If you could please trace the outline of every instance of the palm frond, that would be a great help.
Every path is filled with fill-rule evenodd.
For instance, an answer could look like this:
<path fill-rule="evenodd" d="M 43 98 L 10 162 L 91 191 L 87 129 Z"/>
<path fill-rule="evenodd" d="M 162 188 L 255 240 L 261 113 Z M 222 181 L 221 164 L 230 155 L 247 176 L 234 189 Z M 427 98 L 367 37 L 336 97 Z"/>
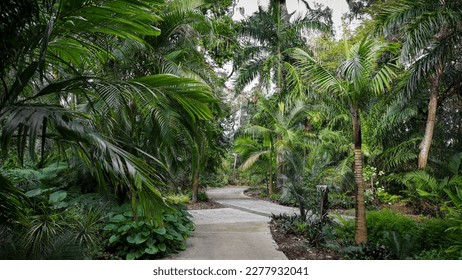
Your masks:
<path fill-rule="evenodd" d="M 260 159 L 262 155 L 265 155 L 271 152 L 268 150 L 267 150 L 265 151 L 256 152 L 250 155 L 242 165 L 242 169 L 245 171 L 246 170 L 255 164 L 256 161 Z"/>
<path fill-rule="evenodd" d="M 31 155 L 35 153 L 35 140 L 44 126 L 49 126 L 48 131 L 53 131 L 55 140 L 70 145 L 81 159 L 88 167 L 101 186 L 105 186 L 108 180 L 114 186 L 121 184 L 127 188 L 134 190 L 141 196 L 148 196 L 152 199 L 151 204 L 147 203 L 143 205 L 147 215 L 154 219 L 159 220 L 159 208 L 167 207 L 160 193 L 155 187 L 162 185 L 162 178 L 158 177 L 160 173 L 141 159 L 112 143 L 94 131 L 90 130 L 85 123 L 85 116 L 56 106 L 47 106 L 42 104 L 33 106 L 22 106 L 8 107 L 3 110 L 3 115 L 7 118 L 4 123 L 1 137 L 3 152 L 7 151 L 12 138 L 16 136 L 18 143 L 26 142 L 20 139 L 29 139 L 29 146 Z M 28 130 L 22 130 L 22 134 L 14 134 L 23 127 L 28 127 Z M 24 149 L 25 145 L 18 149 Z M 157 167 L 163 166 L 158 163 Z"/>
<path fill-rule="evenodd" d="M 335 92 L 338 94 L 344 94 L 345 90 L 341 81 L 336 78 L 330 71 L 325 68 L 314 58 L 304 51 L 296 48 L 297 49 L 293 49 L 289 52 L 292 58 L 296 60 L 295 64 L 299 71 L 304 74 L 309 81 L 317 89 L 322 92 Z"/>
<path fill-rule="evenodd" d="M 26 217 L 24 210 L 24 204 L 26 203 L 27 199 L 21 190 L 17 188 L 0 172 L 0 224 L 7 224 L 13 221 L 19 221 L 24 222 Z"/>
<path fill-rule="evenodd" d="M 460 170 L 462 162 L 462 153 L 457 153 L 450 157 L 448 164 L 448 168 L 451 172 L 451 173 L 455 175 L 459 175 Z"/>
<path fill-rule="evenodd" d="M 380 157 L 380 161 L 382 166 L 386 170 L 394 168 L 400 165 L 408 163 L 417 159 L 417 149 L 416 147 L 421 139 L 422 138 L 413 138 L 403 142 L 394 147 L 388 149 L 384 151 Z"/>

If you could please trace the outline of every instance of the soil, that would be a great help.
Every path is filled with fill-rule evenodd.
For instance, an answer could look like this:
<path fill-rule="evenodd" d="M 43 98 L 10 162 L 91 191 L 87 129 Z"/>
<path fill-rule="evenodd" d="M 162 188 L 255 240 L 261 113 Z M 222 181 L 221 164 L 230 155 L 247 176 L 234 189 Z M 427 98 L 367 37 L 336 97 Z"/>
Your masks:
<path fill-rule="evenodd" d="M 314 248 L 309 246 L 309 242 L 302 236 L 284 233 L 278 230 L 273 222 L 270 222 L 270 228 L 273 238 L 281 251 L 284 253 L 289 260 L 334 260 L 339 259 L 338 254 L 334 251 L 330 250 L 326 248 Z"/>
<path fill-rule="evenodd" d="M 199 201 L 195 203 L 190 203 L 187 205 L 187 209 L 190 210 L 196 210 L 209 209 L 213 209 L 224 208 L 224 206 L 212 200 L 205 202 L 203 202 Z"/>

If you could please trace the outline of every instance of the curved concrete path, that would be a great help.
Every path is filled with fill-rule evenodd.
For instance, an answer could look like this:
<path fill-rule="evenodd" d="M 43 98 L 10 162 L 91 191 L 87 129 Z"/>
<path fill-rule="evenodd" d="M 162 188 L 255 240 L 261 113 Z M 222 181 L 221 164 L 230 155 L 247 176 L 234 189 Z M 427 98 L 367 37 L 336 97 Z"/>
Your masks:
<path fill-rule="evenodd" d="M 225 206 L 227 208 L 215 209 L 194 210 L 188 211 L 193 215 L 193 220 L 196 225 L 196 229 L 193 237 L 188 240 L 188 246 L 185 251 L 170 257 L 170 259 L 179 260 L 283 260 L 287 259 L 283 253 L 279 251 L 276 244 L 272 238 L 268 224 L 271 214 L 292 213 L 299 213 L 297 208 L 281 206 L 269 202 L 253 199 L 248 197 L 243 194 L 245 188 L 239 187 L 227 187 L 207 191 L 208 197 Z"/>

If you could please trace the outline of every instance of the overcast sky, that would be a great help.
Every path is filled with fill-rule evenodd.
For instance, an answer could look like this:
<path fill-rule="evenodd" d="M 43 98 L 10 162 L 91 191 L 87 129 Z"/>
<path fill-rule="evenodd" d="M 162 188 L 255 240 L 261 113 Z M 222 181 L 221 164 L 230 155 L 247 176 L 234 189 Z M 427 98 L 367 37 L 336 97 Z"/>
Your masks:
<path fill-rule="evenodd" d="M 333 9 L 333 17 L 334 27 L 337 31 L 341 32 L 341 18 L 343 14 L 349 11 L 348 5 L 346 0 L 319 0 L 315 1 L 311 0 L 307 0 L 310 4 L 314 2 L 320 3 Z M 257 10 L 259 4 L 264 5 L 268 3 L 268 0 L 238 0 L 237 8 L 243 7 L 245 10 L 245 15 L 248 16 Z M 302 12 L 306 11 L 304 5 L 301 1 L 295 0 L 287 0 L 288 12 L 291 13 L 295 11 L 299 11 Z M 236 10 L 234 18 L 237 20 L 242 19 L 242 17 L 238 10 Z"/>

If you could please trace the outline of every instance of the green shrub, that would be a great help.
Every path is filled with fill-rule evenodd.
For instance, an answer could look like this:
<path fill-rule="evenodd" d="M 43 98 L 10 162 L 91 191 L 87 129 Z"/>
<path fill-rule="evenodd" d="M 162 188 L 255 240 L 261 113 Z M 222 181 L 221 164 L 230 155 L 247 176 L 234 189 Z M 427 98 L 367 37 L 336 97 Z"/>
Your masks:
<path fill-rule="evenodd" d="M 186 239 L 192 234 L 193 228 L 193 224 L 184 210 L 179 209 L 177 213 L 168 213 L 164 211 L 163 216 L 163 225 L 158 225 L 151 221 L 144 220 L 142 213 L 139 213 L 139 222 L 133 221 L 133 214 L 128 207 L 117 213 L 113 213 L 109 220 L 109 222 L 104 228 L 108 236 L 108 251 L 119 257 L 126 259 L 151 259 L 158 258 L 168 253 L 186 249 Z"/>
<path fill-rule="evenodd" d="M 355 223 L 354 219 L 346 219 L 341 216 L 342 215 L 337 215 L 336 219 L 338 222 L 333 224 L 334 232 L 336 240 L 337 239 L 341 246 L 346 246 L 351 243 L 354 243 L 354 231 Z"/>
<path fill-rule="evenodd" d="M 379 211 L 370 211 L 366 214 L 369 244 L 384 245 L 392 258 L 397 259 L 415 258 L 422 259 L 428 258 L 429 259 L 435 258 L 456 259 L 460 257 L 457 253 L 451 253 L 445 252 L 450 246 L 456 242 L 462 242 L 462 237 L 456 232 L 447 231 L 447 229 L 454 225 L 455 221 L 432 218 L 422 218 L 418 220 L 389 210 L 383 210 Z M 346 245 L 354 239 L 354 220 L 340 219 L 340 223 L 335 226 L 335 235 L 338 241 L 343 241 Z M 369 248 L 372 255 L 374 255 L 373 250 Z M 357 252 L 350 255 L 351 258 Z M 437 256 L 430 256 L 436 254 L 437 251 Z M 365 251 L 360 254 L 365 254 Z"/>
<path fill-rule="evenodd" d="M 190 202 L 190 198 L 186 195 L 169 195 L 168 197 L 167 195 L 167 200 L 176 205 L 185 205 L 189 203 Z"/>
<path fill-rule="evenodd" d="M 355 202 L 354 197 L 349 195 L 345 193 L 337 193 L 333 192 L 331 193 L 330 193 L 328 198 L 329 200 L 329 208 L 332 209 L 350 209 L 355 207 Z"/>
<path fill-rule="evenodd" d="M 455 225 L 455 221 L 440 219 L 433 218 L 427 219 L 428 218 L 421 220 L 420 225 L 420 233 L 419 231 L 420 242 L 419 242 L 421 251 L 447 249 L 456 242 L 462 242 L 462 236 L 456 232 L 452 231 L 448 231 L 447 229 Z"/>
<path fill-rule="evenodd" d="M 197 196 L 197 200 L 200 202 L 208 202 L 209 200 L 209 198 L 206 192 L 198 192 Z"/>
<path fill-rule="evenodd" d="M 413 219 L 387 209 L 377 211 L 369 211 L 366 218 L 369 241 L 373 243 L 385 244 L 385 239 L 384 232 L 396 232 L 398 235 L 403 236 L 406 234 L 413 236 L 418 236 L 419 229 L 417 221 Z"/>
<path fill-rule="evenodd" d="M 314 247 L 318 247 L 326 244 L 326 243 L 334 238 L 332 225 L 329 219 L 325 219 L 321 220 L 313 217 L 305 221 L 301 220 L 298 215 L 293 215 L 282 214 L 278 215 L 273 215 L 272 218 L 273 224 L 274 222 L 278 229 L 288 234 L 298 235 L 303 236 L 307 239 L 310 245 Z"/>
<path fill-rule="evenodd" d="M 391 256 L 393 259 L 404 260 L 409 259 L 411 255 L 411 251 L 415 248 L 416 237 L 407 233 L 403 235 L 398 233 L 394 231 L 388 231 L 384 233 L 384 235 L 386 248 L 390 251 Z"/>
<path fill-rule="evenodd" d="M 423 251 L 417 254 L 414 258 L 416 260 L 440 260 L 457 259 L 461 259 L 462 257 L 462 256 L 457 257 L 459 258 L 454 258 L 454 256 L 453 255 L 446 252 L 446 250 L 440 250 L 432 249 L 434 250 Z"/>
<path fill-rule="evenodd" d="M 227 175 L 223 173 L 210 173 L 208 174 L 204 174 L 199 181 L 200 187 L 207 188 L 212 188 L 223 187 L 227 185 L 229 180 Z"/>
<path fill-rule="evenodd" d="M 279 201 L 281 197 L 281 194 L 277 193 L 274 193 L 270 195 L 269 198 L 273 201 Z"/>
<path fill-rule="evenodd" d="M 372 243 L 370 242 L 365 245 L 358 246 L 356 245 L 345 246 L 344 248 L 340 250 L 340 254 L 342 255 L 342 259 L 351 260 L 386 260 L 390 259 L 391 254 L 385 246 L 381 244 L 377 243 Z"/>
<path fill-rule="evenodd" d="M 378 188 L 377 190 L 377 194 L 378 198 L 381 203 L 396 203 L 402 200 L 402 197 L 399 195 L 394 195 L 389 193 L 384 190 L 384 188 Z"/>
<path fill-rule="evenodd" d="M 200 202 L 208 202 L 209 200 L 209 198 L 206 192 L 200 191 L 197 194 L 197 201 Z M 192 199 L 192 192 L 188 192 L 188 197 L 191 202 Z"/>

